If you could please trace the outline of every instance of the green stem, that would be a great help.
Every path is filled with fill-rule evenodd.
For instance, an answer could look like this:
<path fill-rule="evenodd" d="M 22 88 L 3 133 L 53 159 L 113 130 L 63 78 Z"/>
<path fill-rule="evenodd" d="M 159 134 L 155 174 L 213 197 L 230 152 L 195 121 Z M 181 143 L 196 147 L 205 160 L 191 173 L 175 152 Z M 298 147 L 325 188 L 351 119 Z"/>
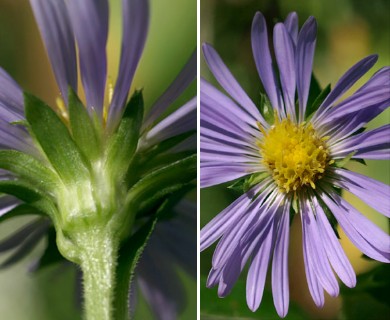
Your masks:
<path fill-rule="evenodd" d="M 115 270 L 117 261 L 118 249 L 118 243 L 113 235 L 106 230 L 100 229 L 90 229 L 88 232 L 78 233 L 76 239 L 78 245 L 80 249 L 80 254 L 81 266 L 83 273 L 85 308 L 85 320 L 113 320 L 113 308 L 115 285 Z"/>

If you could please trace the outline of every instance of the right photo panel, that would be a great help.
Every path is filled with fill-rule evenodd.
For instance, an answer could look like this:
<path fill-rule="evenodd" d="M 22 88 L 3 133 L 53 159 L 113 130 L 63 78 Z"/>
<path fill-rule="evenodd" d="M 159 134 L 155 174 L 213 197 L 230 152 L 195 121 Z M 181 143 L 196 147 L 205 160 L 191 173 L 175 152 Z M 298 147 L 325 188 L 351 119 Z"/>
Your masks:
<path fill-rule="evenodd" d="M 389 227 L 390 207 L 390 46 L 390 2 L 348 0 L 320 2 L 308 1 L 238 1 L 228 0 L 212 1 L 200 0 L 200 219 L 200 319 L 386 319 L 390 313 L 388 294 L 390 290 L 390 246 Z"/>

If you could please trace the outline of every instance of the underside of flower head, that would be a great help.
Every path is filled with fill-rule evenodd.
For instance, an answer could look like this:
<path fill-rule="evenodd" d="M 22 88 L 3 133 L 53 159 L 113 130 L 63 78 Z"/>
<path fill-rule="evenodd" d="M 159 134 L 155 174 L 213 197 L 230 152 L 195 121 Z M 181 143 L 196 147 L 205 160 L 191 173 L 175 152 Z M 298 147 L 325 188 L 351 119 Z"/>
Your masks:
<path fill-rule="evenodd" d="M 136 263 L 159 218 L 170 220 L 174 207 L 194 185 L 196 174 L 196 144 L 193 139 L 196 128 L 196 98 L 192 98 L 168 116 L 167 110 L 196 78 L 196 54 L 192 54 L 183 69 L 145 114 L 142 90 L 136 90 L 128 100 L 131 84 L 145 45 L 149 23 L 149 2 L 142 0 L 122 0 L 123 24 L 121 54 L 117 79 L 114 84 L 107 76 L 108 1 L 31 0 L 31 5 L 46 48 L 61 95 L 54 106 L 50 106 L 29 93 L 25 93 L 5 71 L 0 68 L 0 166 L 1 170 L 0 193 L 0 222 L 22 214 L 37 214 L 45 217 L 34 225 L 38 231 L 31 231 L 38 240 L 44 236 L 49 228 L 55 235 L 51 240 L 56 241 L 59 250 L 64 257 L 80 265 L 83 270 L 102 267 L 102 281 L 113 281 L 105 287 L 108 293 L 103 297 L 108 304 L 112 304 L 113 283 L 124 283 L 123 290 L 128 290 Z M 132 253 L 114 280 L 118 249 Z M 127 307 L 128 292 L 123 292 L 126 303 L 105 312 L 115 312 L 115 318 L 123 318 Z M 77 82 L 79 70 L 86 101 L 81 100 Z M 171 314 L 177 314 L 181 306 L 172 303 Z M 88 312 L 94 312 L 93 303 L 86 301 Z M 21 257 L 25 255 L 16 252 L 14 256 Z M 11 258 L 13 264 L 21 258 Z M 84 272 L 85 277 L 91 276 L 92 273 Z M 177 253 L 182 254 L 182 247 Z"/>

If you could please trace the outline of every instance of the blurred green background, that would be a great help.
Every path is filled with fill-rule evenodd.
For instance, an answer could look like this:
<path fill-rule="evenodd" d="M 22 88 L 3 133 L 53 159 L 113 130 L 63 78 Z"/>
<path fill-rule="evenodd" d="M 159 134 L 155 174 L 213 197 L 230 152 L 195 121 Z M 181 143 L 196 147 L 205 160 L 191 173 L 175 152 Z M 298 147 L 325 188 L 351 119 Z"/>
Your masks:
<path fill-rule="evenodd" d="M 146 109 L 162 93 L 179 72 L 191 54 L 196 48 L 196 0 L 151 0 L 151 22 L 146 47 L 132 89 L 143 87 Z M 62 268 L 54 267 L 34 275 L 27 273 L 27 265 L 43 250 L 44 242 L 40 247 L 15 267 L 0 271 L 0 319 L 21 320 L 58 320 L 79 319 L 80 315 L 75 306 L 75 276 L 73 268 Z M 43 45 L 27 0 L 0 0 L 0 66 L 7 70 L 25 90 L 33 93 L 53 105 L 59 93 Z M 114 0 L 110 2 L 110 30 L 108 46 L 109 76 L 115 81 L 119 61 L 121 34 L 121 1 Z M 195 319 L 196 309 L 196 281 L 182 274 L 188 293 L 188 307 L 180 319 Z M 23 223 L 22 219 L 15 219 L 4 225 L 0 225 L 0 238 L 4 238 Z M 142 299 L 136 315 L 136 319 L 151 319 L 150 313 Z M 196 94 L 196 82 L 183 95 L 176 104 L 177 105 Z M 0 257 L 1 262 L 6 257 Z"/>
<path fill-rule="evenodd" d="M 303 0 L 299 1 L 283 0 L 201 0 L 200 40 L 213 44 L 226 64 L 252 99 L 259 101 L 260 83 L 252 55 L 250 39 L 251 22 L 256 11 L 260 11 L 265 15 L 270 31 L 275 22 L 283 21 L 289 12 L 295 11 L 299 14 L 300 27 L 311 14 L 318 20 L 318 34 L 314 65 L 314 71 L 321 85 L 334 84 L 350 66 L 371 53 L 379 53 L 379 61 L 346 95 L 350 95 L 376 71 L 390 62 L 390 2 L 386 0 L 371 1 L 361 0 L 341 0 L 321 1 Z M 389 267 L 383 266 L 369 273 L 360 280 L 357 288 L 346 290 L 342 297 L 334 298 L 327 296 L 325 306 L 321 309 L 316 308 L 309 294 L 305 277 L 301 244 L 301 227 L 299 218 L 295 218 L 291 230 L 289 261 L 290 287 L 291 304 L 287 319 L 388 319 L 390 315 L 390 306 L 382 301 L 389 302 Z M 205 289 L 205 283 L 211 264 L 211 258 L 215 247 L 211 247 L 201 254 L 201 319 L 278 319 L 274 309 L 269 284 L 259 310 L 255 313 L 250 312 L 245 303 L 245 273 L 240 279 L 229 297 L 222 299 L 217 298 L 217 289 Z M 203 189 L 200 194 L 201 206 L 201 227 L 236 198 L 240 195 L 227 189 L 225 185 Z M 389 184 L 390 180 L 390 164 L 386 161 L 367 161 L 368 166 L 350 163 L 349 168 Z M 361 252 L 352 245 L 341 231 L 341 241 L 356 272 L 360 274 L 374 270 L 378 263 L 368 261 L 361 258 Z M 350 202 L 384 230 L 388 231 L 389 224 L 387 219 L 350 194 L 343 194 Z M 389 122 L 390 116 L 389 109 L 369 124 L 367 128 L 374 128 Z M 203 58 L 201 58 L 201 75 L 216 85 L 216 81 L 208 70 Z M 375 278 L 377 282 L 373 291 L 372 283 L 366 279 Z M 372 292 L 379 293 L 379 297 L 372 297 Z"/>

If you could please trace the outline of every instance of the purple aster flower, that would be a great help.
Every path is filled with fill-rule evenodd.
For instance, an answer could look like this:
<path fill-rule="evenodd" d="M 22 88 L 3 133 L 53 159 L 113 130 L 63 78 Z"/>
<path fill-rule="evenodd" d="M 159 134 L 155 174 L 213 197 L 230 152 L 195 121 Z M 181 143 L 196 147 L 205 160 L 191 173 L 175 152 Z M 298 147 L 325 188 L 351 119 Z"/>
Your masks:
<path fill-rule="evenodd" d="M 65 140 L 55 143 L 42 133 L 32 118 L 35 114 L 27 107 L 29 95 L 25 101 L 22 89 L 4 70 L 0 68 L 0 206 L 0 222 L 25 214 L 38 214 L 38 218 L 30 222 L 0 243 L 0 252 L 14 251 L 0 266 L 5 268 L 19 261 L 44 237 L 49 236 L 48 246 L 43 256 L 32 264 L 30 269 L 35 270 L 60 259 L 62 255 L 84 268 L 81 256 L 72 256 L 74 250 L 67 251 L 65 243 L 82 247 L 70 234 L 79 227 L 73 218 L 92 220 L 85 224 L 89 233 L 97 233 L 92 224 L 102 218 L 96 225 L 103 226 L 103 232 L 113 227 L 117 251 L 126 249 L 124 243 L 136 235 L 137 231 L 159 219 L 159 209 L 173 196 L 177 202 L 185 195 L 178 192 L 194 186 L 195 162 L 196 98 L 192 98 L 167 116 L 168 108 L 178 99 L 196 77 L 196 56 L 194 52 L 178 76 L 149 109 L 144 118 L 142 96 L 138 90 L 128 102 L 129 90 L 146 41 L 149 22 L 149 2 L 144 0 L 122 0 L 123 28 L 121 52 L 118 75 L 114 86 L 107 79 L 107 64 L 106 49 L 108 30 L 108 0 L 67 1 L 63 0 L 30 0 L 31 5 L 43 39 L 61 95 L 53 107 L 58 117 L 51 111 L 45 113 L 62 131 Z M 193 274 L 196 266 L 195 241 L 195 212 L 180 202 L 172 216 L 158 223 L 137 270 L 139 286 L 152 306 L 157 318 L 167 319 L 181 312 L 183 300 L 174 300 L 179 296 L 183 297 L 180 281 L 170 264 L 178 265 Z M 78 83 L 78 67 L 85 95 L 85 116 L 76 127 L 71 108 L 80 107 L 78 115 L 83 116 L 84 107 L 77 97 Z M 26 158 L 29 162 L 20 165 L 8 160 L 12 155 Z M 160 266 L 161 279 L 157 279 L 150 263 Z M 43 168 L 46 175 L 41 176 L 42 180 L 28 180 Z M 71 171 L 81 163 L 82 171 Z M 167 180 L 166 171 L 176 175 Z M 162 185 L 153 182 L 163 176 Z M 68 161 L 68 166 L 62 166 L 61 160 Z M 53 176 L 57 183 L 47 183 Z M 179 165 L 184 171 L 176 174 Z M 108 250 L 101 255 L 109 256 Z M 130 104 L 134 99 L 140 103 Z M 70 148 L 73 154 L 66 153 Z M 172 283 L 162 281 L 171 279 Z M 129 128 L 138 128 L 133 132 Z"/>
<path fill-rule="evenodd" d="M 205 80 L 201 79 L 201 187 L 207 187 L 239 179 L 234 185 L 245 192 L 203 228 L 200 235 L 200 249 L 203 250 L 218 241 L 212 260 L 212 267 L 207 282 L 208 287 L 218 286 L 218 296 L 227 296 L 247 263 L 249 266 L 246 285 L 247 304 L 252 311 L 257 310 L 261 302 L 268 268 L 270 264 L 273 299 L 276 310 L 281 318 L 287 314 L 289 302 L 288 255 L 290 221 L 295 214 L 300 214 L 303 232 L 303 246 L 307 283 L 315 304 L 320 307 L 324 304 L 324 290 L 332 296 L 340 294 L 336 274 L 347 287 L 355 287 L 356 275 L 337 238 L 333 221 L 333 216 L 354 245 L 370 258 L 386 263 L 390 261 L 390 237 L 340 196 L 339 190 L 344 189 L 357 196 L 385 216 L 390 217 L 389 186 L 342 167 L 348 159 L 367 159 L 388 160 L 390 156 L 390 126 L 386 125 L 377 129 L 363 132 L 363 126 L 390 105 L 390 67 L 383 68 L 373 75 L 369 81 L 348 98 L 340 99 L 377 61 L 377 55 L 369 56 L 358 62 L 343 75 L 332 90 L 325 89 L 314 103 L 308 104 L 317 29 L 316 20 L 311 16 L 299 31 L 297 13 L 290 13 L 284 22 L 275 24 L 273 35 L 274 60 L 270 52 L 266 22 L 262 14 L 257 12 L 252 23 L 252 50 L 258 72 L 266 94 L 259 109 L 241 87 L 212 46 L 204 43 L 203 52 L 209 68 L 220 85 L 230 98 Z"/>

